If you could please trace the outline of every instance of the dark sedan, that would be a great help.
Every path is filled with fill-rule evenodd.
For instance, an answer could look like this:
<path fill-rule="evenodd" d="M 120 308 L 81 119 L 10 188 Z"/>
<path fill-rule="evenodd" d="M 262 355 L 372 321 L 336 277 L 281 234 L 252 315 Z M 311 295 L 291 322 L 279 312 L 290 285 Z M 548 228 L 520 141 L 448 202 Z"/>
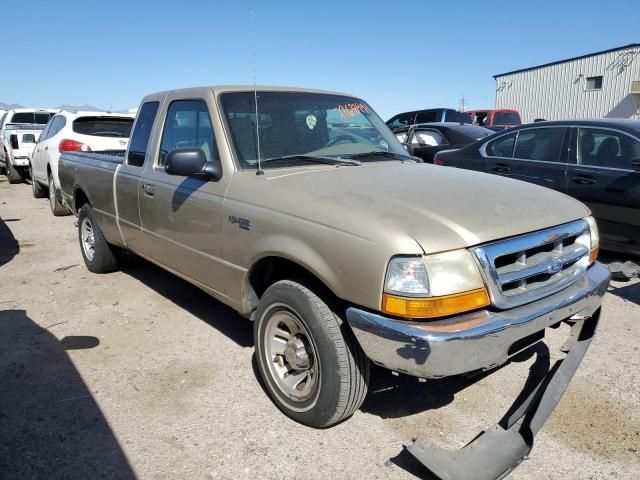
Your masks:
<path fill-rule="evenodd" d="M 433 163 L 496 174 L 534 183 L 560 191 L 574 197 L 588 205 L 598 223 L 602 239 L 602 247 L 609 250 L 640 256 L 640 121 L 627 120 L 602 119 L 543 122 L 520 126 L 498 134 L 488 140 L 481 140 L 459 150 L 439 153 Z"/>
<path fill-rule="evenodd" d="M 436 153 L 447 149 L 457 149 L 495 133 L 495 132 L 486 128 L 467 124 L 448 122 L 443 123 L 426 123 L 414 125 L 394 130 L 396 137 L 403 143 L 407 143 L 412 146 L 413 154 L 428 163 L 432 163 Z"/>

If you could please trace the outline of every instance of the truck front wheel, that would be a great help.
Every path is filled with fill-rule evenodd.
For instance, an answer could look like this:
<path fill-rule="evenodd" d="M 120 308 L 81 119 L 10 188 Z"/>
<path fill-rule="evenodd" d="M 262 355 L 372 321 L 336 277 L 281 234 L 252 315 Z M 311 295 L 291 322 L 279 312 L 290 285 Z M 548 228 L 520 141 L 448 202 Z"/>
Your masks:
<path fill-rule="evenodd" d="M 351 416 L 360 407 L 367 393 L 370 371 L 369 362 L 346 324 L 322 299 L 304 285 L 290 280 L 283 280 L 274 284 L 266 290 L 259 303 L 255 318 L 254 331 L 257 362 L 261 376 L 272 399 L 278 408 L 291 418 L 303 424 L 318 428 L 331 426 Z"/>
<path fill-rule="evenodd" d="M 82 255 L 87 268 L 94 273 L 106 273 L 116 270 L 118 266 L 117 258 L 115 252 L 116 247 L 110 245 L 106 240 L 96 220 L 95 214 L 89 205 L 85 204 L 80 209 L 78 213 L 78 234 Z"/>

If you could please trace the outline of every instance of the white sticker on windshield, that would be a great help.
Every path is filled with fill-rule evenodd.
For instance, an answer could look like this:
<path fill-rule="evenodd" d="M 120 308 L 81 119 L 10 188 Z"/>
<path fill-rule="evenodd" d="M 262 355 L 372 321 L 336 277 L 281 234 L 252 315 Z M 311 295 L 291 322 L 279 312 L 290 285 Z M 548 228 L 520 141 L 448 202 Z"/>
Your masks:
<path fill-rule="evenodd" d="M 314 130 L 312 129 L 316 126 L 317 120 L 317 119 L 315 115 L 314 115 L 311 114 L 306 117 L 306 123 L 309 129 Z"/>

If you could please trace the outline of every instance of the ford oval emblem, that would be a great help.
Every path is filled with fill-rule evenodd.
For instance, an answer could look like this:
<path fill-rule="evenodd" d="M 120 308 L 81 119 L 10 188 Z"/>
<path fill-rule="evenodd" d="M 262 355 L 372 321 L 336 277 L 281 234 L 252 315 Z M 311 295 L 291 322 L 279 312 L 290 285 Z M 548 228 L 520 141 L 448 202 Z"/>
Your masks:
<path fill-rule="evenodd" d="M 548 273 L 553 274 L 558 273 L 562 269 L 563 265 L 561 261 L 557 259 L 554 259 L 550 265 L 548 266 L 547 271 Z"/>

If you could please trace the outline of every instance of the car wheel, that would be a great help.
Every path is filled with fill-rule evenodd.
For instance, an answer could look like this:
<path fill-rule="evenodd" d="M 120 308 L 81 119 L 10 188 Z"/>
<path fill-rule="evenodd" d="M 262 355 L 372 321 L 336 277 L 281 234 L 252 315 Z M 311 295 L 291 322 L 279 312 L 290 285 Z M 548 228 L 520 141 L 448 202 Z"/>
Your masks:
<path fill-rule="evenodd" d="M 56 195 L 56 191 L 53 176 L 49 174 L 48 181 L 48 194 L 50 206 L 52 212 L 54 216 L 63 216 L 69 214 L 68 210 L 64 207 L 58 199 Z"/>
<path fill-rule="evenodd" d="M 21 171 L 12 165 L 6 154 L 5 153 L 6 168 L 7 172 L 6 174 L 9 184 L 18 184 L 24 182 L 23 176 Z"/>
<path fill-rule="evenodd" d="M 347 325 L 321 298 L 303 284 L 288 280 L 282 280 L 269 287 L 260 300 L 256 313 L 254 328 L 257 364 L 266 389 L 277 407 L 292 419 L 306 425 L 319 428 L 333 425 L 351 416 L 364 401 L 368 388 L 370 372 L 370 364 Z"/>
<path fill-rule="evenodd" d="M 118 265 L 116 254 L 117 247 L 110 245 L 106 240 L 98 224 L 94 213 L 91 207 L 87 203 L 80 208 L 78 215 L 78 235 L 81 251 L 85 264 L 90 271 L 94 273 L 105 273 L 113 271 L 117 269 Z"/>
<path fill-rule="evenodd" d="M 30 164 L 29 170 L 31 179 L 32 191 L 34 198 L 43 198 L 47 196 L 46 190 L 35 178 L 32 168 Z"/>

